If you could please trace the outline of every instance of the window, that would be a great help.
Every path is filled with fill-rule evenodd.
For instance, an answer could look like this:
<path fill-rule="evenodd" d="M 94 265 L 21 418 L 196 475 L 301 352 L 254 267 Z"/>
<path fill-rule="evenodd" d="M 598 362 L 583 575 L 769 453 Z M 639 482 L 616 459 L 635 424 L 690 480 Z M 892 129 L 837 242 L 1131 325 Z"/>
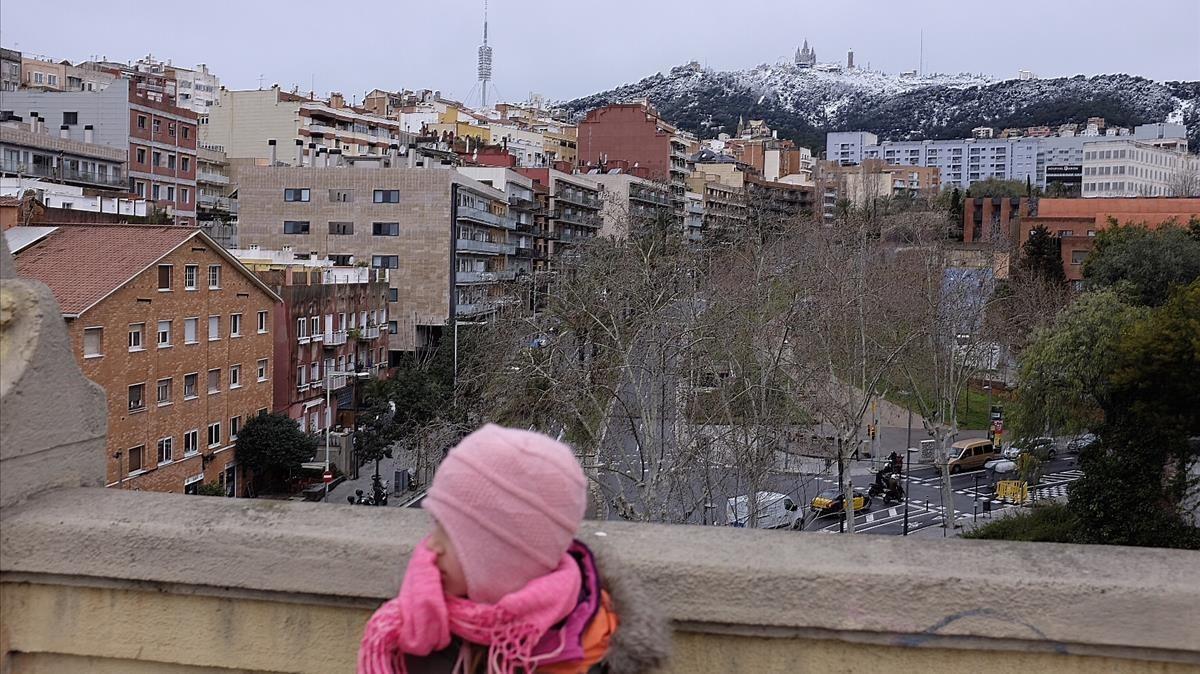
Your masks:
<path fill-rule="evenodd" d="M 139 411 L 145 409 L 144 383 L 128 386 L 128 411 Z"/>
<path fill-rule="evenodd" d="M 185 172 L 189 171 L 190 165 L 190 157 L 186 156 L 182 156 L 180 159 L 180 167 L 181 171 Z"/>
<path fill-rule="evenodd" d="M 197 290 L 198 265 L 185 265 L 185 290 Z"/>
<path fill-rule="evenodd" d="M 240 364 L 238 365 L 233 365 L 230 367 L 229 378 L 229 388 L 241 388 L 240 373 Z"/>
<path fill-rule="evenodd" d="M 236 441 L 240 428 L 241 416 L 235 416 L 230 419 L 230 441 Z"/>
<path fill-rule="evenodd" d="M 171 403 L 172 386 L 173 380 L 171 378 L 158 380 L 156 388 L 156 399 L 158 406 L 166 405 Z"/>
<path fill-rule="evenodd" d="M 185 187 L 180 187 L 180 193 L 179 204 L 188 204 L 190 200 L 190 193 L 189 189 Z"/>
<path fill-rule="evenodd" d="M 209 424 L 207 440 L 209 447 L 216 447 L 220 445 L 221 441 L 221 435 L 220 422 Z"/>
<path fill-rule="evenodd" d="M 208 326 L 208 341 L 220 340 L 220 316 L 210 316 Z"/>
<path fill-rule="evenodd" d="M 171 320 L 159 320 L 157 326 L 157 344 L 159 348 L 162 348 L 171 346 Z"/>
<path fill-rule="evenodd" d="M 1071 265 L 1080 265 L 1084 262 L 1087 256 L 1088 251 L 1084 250 L 1073 250 L 1071 253 Z"/>
<path fill-rule="evenodd" d="M 373 203 L 399 203 L 399 190 L 374 190 L 373 195 Z"/>
<path fill-rule="evenodd" d="M 257 333 L 262 334 L 268 332 L 268 311 L 259 311 L 257 314 Z"/>
<path fill-rule="evenodd" d="M 334 266 L 350 266 L 353 264 L 351 255 L 331 254 L 326 257 L 327 259 L 332 262 Z"/>
<path fill-rule="evenodd" d="M 175 187 L 172 185 L 168 185 L 167 188 L 166 201 L 175 201 Z"/>
<path fill-rule="evenodd" d="M 310 189 L 302 189 L 290 188 L 284 190 L 284 202 L 308 202 L 310 199 Z"/>
<path fill-rule="evenodd" d="M 322 337 L 323 335 L 321 328 L 320 321 L 320 317 L 310 317 L 310 331 L 311 335 L 315 338 Z"/>
<path fill-rule="evenodd" d="M 257 362 L 257 382 L 265 382 L 268 378 L 268 359 L 259 359 Z"/>
<path fill-rule="evenodd" d="M 143 148 L 136 148 L 136 163 L 141 164 L 145 164 L 146 160 L 146 150 Z"/>
<path fill-rule="evenodd" d="M 353 190 L 343 190 L 331 189 L 329 192 L 329 197 L 331 202 L 336 202 L 347 203 L 353 201 Z"/>
<path fill-rule="evenodd" d="M 145 115 L 138 115 L 136 124 L 138 129 L 145 129 L 146 127 L 147 119 Z M 144 154 L 143 156 L 143 162 L 144 160 Z"/>
<path fill-rule="evenodd" d="M 184 445 L 184 455 L 186 456 L 194 454 L 199 451 L 198 442 L 198 430 L 190 430 L 183 435 Z"/>
<path fill-rule="evenodd" d="M 398 256 L 394 255 L 372 255 L 372 267 L 379 268 L 394 269 L 398 269 Z"/>
<path fill-rule="evenodd" d="M 190 139 L 190 127 L 182 126 L 181 129 L 181 137 L 184 139 Z M 185 169 L 186 171 L 186 166 Z"/>
<path fill-rule="evenodd" d="M 398 321 L 387 321 L 387 329 L 389 334 L 398 334 Z"/>
<path fill-rule="evenodd" d="M 310 364 L 310 370 L 309 381 L 315 383 L 321 380 L 320 370 L 320 366 L 319 362 L 314 362 Z"/>
<path fill-rule="evenodd" d="M 307 384 L 307 368 L 303 365 L 297 365 L 297 386 L 300 388 L 304 388 Z"/>
<path fill-rule="evenodd" d="M 159 167 L 163 166 L 163 155 L 160 151 L 156 151 L 152 153 L 153 165 Z"/>
<path fill-rule="evenodd" d="M 302 340 L 308 338 L 308 323 L 306 319 L 302 317 L 297 319 L 297 337 Z"/>
<path fill-rule="evenodd" d="M 308 234 L 310 230 L 310 223 L 307 221 L 284 221 L 283 226 L 283 232 L 286 234 Z"/>
<path fill-rule="evenodd" d="M 176 155 L 172 154 L 166 155 L 167 163 L 167 168 L 172 169 L 176 169 Z"/>
<path fill-rule="evenodd" d="M 398 236 L 399 232 L 399 224 L 395 222 L 373 222 L 372 232 L 373 236 Z"/>
<path fill-rule="evenodd" d="M 209 289 L 219 289 L 220 287 L 221 266 L 219 265 L 210 265 L 208 269 L 208 273 Z"/>
<path fill-rule="evenodd" d="M 184 400 L 192 399 L 197 397 L 197 385 L 198 373 L 184 374 Z"/>
<path fill-rule="evenodd" d="M 94 328 L 85 328 L 83 342 L 84 358 L 95 357 L 103 356 L 102 344 L 103 338 L 103 328 L 96 327 Z"/>
<path fill-rule="evenodd" d="M 153 133 L 157 135 L 161 130 L 161 120 L 156 118 L 152 120 Z"/>
<path fill-rule="evenodd" d="M 130 474 L 142 470 L 143 463 L 144 445 L 130 448 L 128 451 L 128 459 L 129 463 L 128 470 Z"/>
<path fill-rule="evenodd" d="M 235 314 L 231 314 L 230 319 L 231 319 L 230 323 L 231 337 L 240 337 L 242 334 L 242 314 L 237 313 Z"/>
<path fill-rule="evenodd" d="M 143 335 L 145 327 L 145 323 L 136 323 L 129 326 L 129 332 L 128 345 L 129 351 L 138 351 L 143 350 Z"/>
<path fill-rule="evenodd" d="M 399 297 L 398 288 L 392 287 L 388 287 L 388 301 L 393 303 L 399 301 Z"/>
<path fill-rule="evenodd" d="M 353 235 L 353 222 L 328 222 L 329 234 L 334 235 Z"/>
<path fill-rule="evenodd" d="M 193 317 L 191 318 L 185 318 L 185 344 L 195 344 L 197 340 L 198 318 Z"/>
<path fill-rule="evenodd" d="M 221 388 L 220 378 L 221 378 L 221 369 L 210 369 L 208 373 L 207 389 L 209 394 L 216 394 L 220 392 Z"/>

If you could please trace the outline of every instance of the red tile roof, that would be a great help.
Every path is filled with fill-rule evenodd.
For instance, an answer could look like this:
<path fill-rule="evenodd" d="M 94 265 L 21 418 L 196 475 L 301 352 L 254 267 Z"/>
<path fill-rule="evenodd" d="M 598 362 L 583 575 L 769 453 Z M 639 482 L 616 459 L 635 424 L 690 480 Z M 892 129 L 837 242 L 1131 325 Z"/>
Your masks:
<path fill-rule="evenodd" d="M 11 207 L 16 206 L 20 206 L 22 200 L 20 197 L 12 196 L 0 196 L 0 206 Z"/>
<path fill-rule="evenodd" d="M 18 275 L 42 282 L 50 288 L 59 302 L 64 315 L 78 315 L 134 278 L 141 272 L 198 233 L 198 229 L 189 227 L 154 225 L 63 225 L 43 240 L 20 252 L 14 259 Z"/>

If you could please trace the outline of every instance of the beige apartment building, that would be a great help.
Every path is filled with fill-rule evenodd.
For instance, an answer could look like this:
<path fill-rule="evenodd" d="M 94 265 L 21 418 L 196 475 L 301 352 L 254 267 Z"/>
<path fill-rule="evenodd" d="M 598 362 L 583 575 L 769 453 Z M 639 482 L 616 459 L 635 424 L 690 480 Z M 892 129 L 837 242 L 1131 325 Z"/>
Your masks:
<path fill-rule="evenodd" d="M 617 239 L 623 239 L 629 236 L 631 229 L 644 224 L 650 224 L 661 218 L 673 218 L 673 210 L 669 185 L 622 172 L 611 172 L 607 173 L 589 172 L 586 176 L 588 180 L 599 184 L 602 189 L 600 197 L 602 204 L 601 217 L 602 225 L 598 236 Z"/>
<path fill-rule="evenodd" d="M 239 245 L 293 251 L 298 257 L 327 258 L 337 265 L 369 266 L 389 270 L 388 349 L 392 352 L 409 351 L 430 345 L 453 317 L 485 320 L 501 309 L 505 295 L 502 282 L 514 276 L 515 246 L 509 239 L 515 228 L 505 193 L 451 170 L 408 168 L 307 167 L 303 168 L 252 166 L 239 169 Z"/>

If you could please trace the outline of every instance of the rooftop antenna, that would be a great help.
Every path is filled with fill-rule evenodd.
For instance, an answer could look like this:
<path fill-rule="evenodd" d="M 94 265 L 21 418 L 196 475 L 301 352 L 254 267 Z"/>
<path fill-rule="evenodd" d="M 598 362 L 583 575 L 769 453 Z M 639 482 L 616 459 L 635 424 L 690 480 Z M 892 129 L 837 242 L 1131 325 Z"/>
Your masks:
<path fill-rule="evenodd" d="M 487 0 L 484 1 L 483 43 L 478 49 L 478 79 L 482 85 L 481 102 L 481 107 L 487 109 L 487 88 L 492 76 L 492 48 L 488 46 L 487 37 L 488 30 L 487 19 Z"/>
<path fill-rule="evenodd" d="M 920 32 L 920 41 L 919 64 L 919 73 L 923 78 L 924 72 L 923 45 L 923 27 Z"/>
<path fill-rule="evenodd" d="M 259 77 L 258 88 L 260 91 L 262 87 L 264 75 L 260 73 Z"/>

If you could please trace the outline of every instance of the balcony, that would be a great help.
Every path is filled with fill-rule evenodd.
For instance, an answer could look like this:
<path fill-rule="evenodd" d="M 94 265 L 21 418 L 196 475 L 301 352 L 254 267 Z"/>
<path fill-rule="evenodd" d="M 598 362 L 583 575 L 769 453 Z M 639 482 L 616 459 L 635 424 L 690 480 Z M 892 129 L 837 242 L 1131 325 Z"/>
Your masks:
<path fill-rule="evenodd" d="M 571 213 L 564 210 L 560 210 L 556 212 L 556 218 L 562 222 L 595 228 L 601 226 L 600 218 L 593 214 Z"/>
<path fill-rule="evenodd" d="M 456 304 L 456 316 L 477 316 L 487 314 L 496 311 L 496 305 L 491 302 L 481 302 L 476 303 Z"/>
<path fill-rule="evenodd" d="M 381 327 L 377 325 L 352 328 L 349 329 L 348 334 L 349 338 L 361 341 L 368 341 L 378 339 L 382 333 L 386 333 L 386 331 L 381 331 Z"/>
<path fill-rule="evenodd" d="M 517 257 L 526 258 L 533 258 L 537 255 L 535 249 L 528 247 L 523 247 L 519 246 L 515 248 L 515 253 Z"/>
<path fill-rule="evenodd" d="M 339 330 L 335 331 L 325 331 L 324 336 L 323 343 L 325 347 L 330 348 L 343 345 L 347 342 L 348 332 L 345 330 Z"/>
<path fill-rule="evenodd" d="M 214 196 L 201 193 L 197 195 L 197 204 L 199 207 L 231 212 L 233 207 L 233 200 L 227 197 Z"/>
<path fill-rule="evenodd" d="M 230 181 L 229 177 L 218 173 L 203 171 L 197 171 L 196 176 L 196 181 L 199 183 L 206 183 L 224 185 L 228 185 Z"/>
<path fill-rule="evenodd" d="M 556 199 L 563 202 L 594 210 L 600 208 L 600 203 L 598 198 L 584 194 L 579 194 L 565 190 L 561 190 L 554 195 Z"/>
<path fill-rule="evenodd" d="M 456 272 L 456 284 L 462 284 L 492 283 L 500 281 L 510 281 L 515 280 L 515 270 L 502 270 L 498 271 L 460 271 Z"/>
<path fill-rule="evenodd" d="M 102 173 L 91 171 L 73 170 L 64 166 L 55 167 L 42 164 L 27 164 L 4 159 L 0 164 L 0 173 L 23 176 L 47 178 L 69 183 L 100 187 L 111 189 L 120 189 L 127 190 L 129 185 L 120 169 L 114 167 L 106 173 Z"/>
<path fill-rule="evenodd" d="M 507 200 L 510 206 L 517 209 L 525 211 L 531 211 L 539 209 L 540 205 L 535 199 L 522 196 L 515 194 L 507 194 Z"/>
<path fill-rule="evenodd" d="M 495 227 L 500 227 L 510 229 L 514 228 L 514 223 L 511 219 L 497 215 L 486 210 L 473 207 L 460 205 L 457 209 L 457 216 L 459 220 L 466 220 L 488 225 Z"/>
<path fill-rule="evenodd" d="M 12 672 L 110 671 L 353 672 L 363 624 L 378 604 L 394 596 L 407 558 L 432 525 L 427 513 L 414 509 L 196 496 L 105 488 L 107 402 L 104 390 L 82 377 L 49 294 L 42 285 L 7 276 L 3 289 L 23 300 L 4 304 L 16 319 L 4 325 L 5 334 L 29 343 L 4 363 L 11 380 L 0 391 L 0 594 L 0 668 Z M 611 568 L 640 581 L 642 598 L 668 618 L 674 657 L 661 672 L 706 674 L 830 669 L 858 672 L 919 671 L 930 674 L 1016 669 L 1023 672 L 1190 671 L 1200 658 L 1200 585 L 1195 582 L 1195 552 L 1165 549 L 806 533 L 590 520 L 578 533 Z M 52 408 L 74 410 L 48 426 L 38 421 Z M 163 625 L 188 625 L 160 639 Z"/>
<path fill-rule="evenodd" d="M 505 255 L 511 255 L 515 254 L 515 246 L 503 243 L 497 243 L 460 238 L 456 240 L 456 246 L 457 250 L 462 251 L 488 254 Z"/>

